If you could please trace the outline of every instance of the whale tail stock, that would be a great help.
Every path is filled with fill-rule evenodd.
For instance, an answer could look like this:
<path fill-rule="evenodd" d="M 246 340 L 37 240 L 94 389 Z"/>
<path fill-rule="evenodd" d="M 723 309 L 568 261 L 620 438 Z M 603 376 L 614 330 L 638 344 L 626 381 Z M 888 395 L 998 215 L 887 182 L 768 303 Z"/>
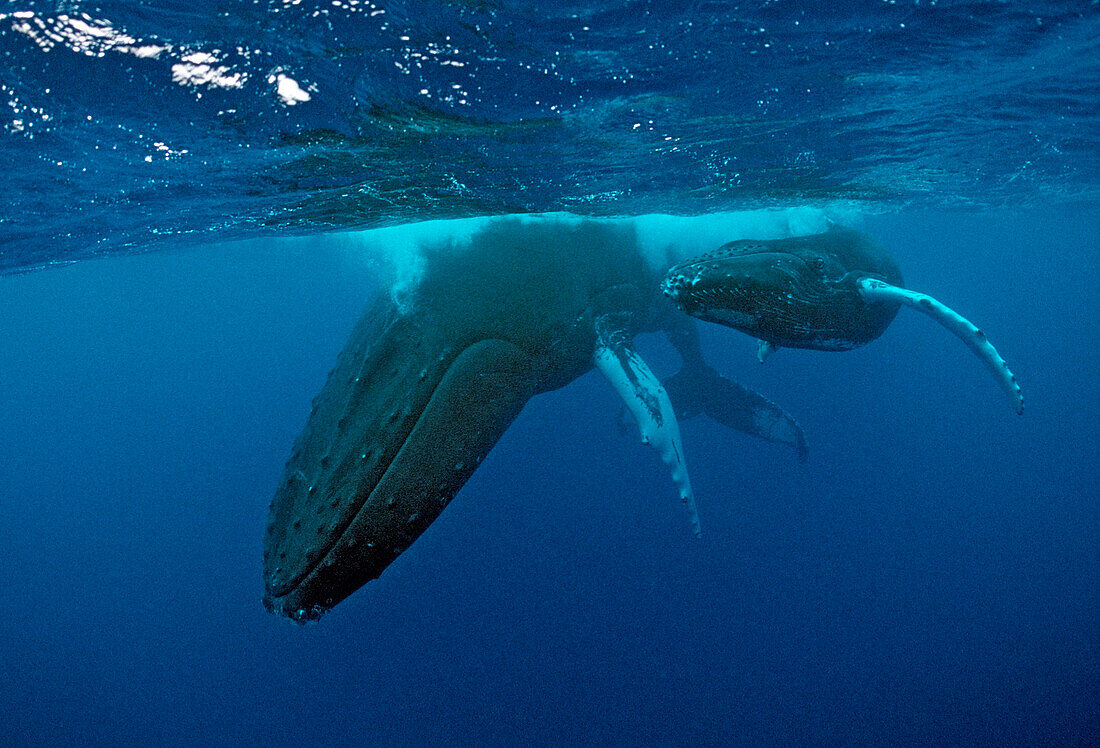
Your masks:
<path fill-rule="evenodd" d="M 803 430 L 796 420 L 780 407 L 755 391 L 719 374 L 703 357 L 699 333 L 695 320 L 678 312 L 665 314 L 663 329 L 669 341 L 680 355 L 682 362 L 680 370 L 663 382 L 678 416 L 685 420 L 703 414 L 722 425 L 766 440 L 789 445 L 795 449 L 801 462 L 807 459 L 807 444 Z"/>
<path fill-rule="evenodd" d="M 663 383 L 679 417 L 686 420 L 701 414 L 728 428 L 770 441 L 789 445 L 796 450 L 800 462 L 805 462 L 809 452 L 803 429 L 791 415 L 760 394 L 720 374 L 704 362 L 697 362 L 691 365 L 685 364 L 678 372 Z"/>

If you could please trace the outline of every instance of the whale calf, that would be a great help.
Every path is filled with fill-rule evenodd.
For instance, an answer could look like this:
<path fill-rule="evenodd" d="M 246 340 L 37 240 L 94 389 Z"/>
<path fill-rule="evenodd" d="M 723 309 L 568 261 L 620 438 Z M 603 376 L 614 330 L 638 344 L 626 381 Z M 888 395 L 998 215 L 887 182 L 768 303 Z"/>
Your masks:
<path fill-rule="evenodd" d="M 662 282 L 662 291 L 686 313 L 697 318 L 729 326 L 759 339 L 758 358 L 762 361 L 779 346 L 841 352 L 859 347 L 881 336 L 904 304 L 931 317 L 963 341 L 983 362 L 1003 388 L 1017 413 L 1023 413 L 1023 395 L 1015 376 L 983 331 L 953 310 L 928 295 L 905 289 L 895 261 L 884 249 L 859 232 L 838 227 L 819 234 L 765 241 L 747 240 L 731 242 L 714 251 L 671 267 Z"/>

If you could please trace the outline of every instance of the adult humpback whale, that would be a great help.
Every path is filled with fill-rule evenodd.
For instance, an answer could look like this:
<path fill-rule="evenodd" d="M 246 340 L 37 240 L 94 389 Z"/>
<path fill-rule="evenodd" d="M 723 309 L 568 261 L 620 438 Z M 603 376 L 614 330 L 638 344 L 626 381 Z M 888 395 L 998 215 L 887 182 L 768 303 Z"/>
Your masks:
<path fill-rule="evenodd" d="M 803 432 L 790 416 L 758 394 L 716 374 L 701 358 L 693 321 L 662 297 L 659 286 L 662 273 L 644 260 L 632 227 L 617 222 L 510 219 L 493 220 L 465 245 L 426 249 L 426 265 L 410 311 L 400 309 L 387 295 L 377 299 L 360 320 L 321 393 L 289 459 L 271 507 L 264 543 L 265 607 L 299 621 L 317 617 L 385 569 L 439 515 L 532 396 L 561 387 L 595 366 L 607 377 L 636 418 L 642 436 L 664 459 L 699 531 L 676 418 L 703 413 L 728 426 L 805 451 Z M 635 333 L 663 329 L 683 356 L 683 368 L 662 387 L 630 345 Z"/>
<path fill-rule="evenodd" d="M 712 252 L 669 269 L 661 288 L 686 314 L 732 327 L 759 338 L 758 356 L 761 362 L 778 346 L 834 351 L 850 350 L 878 338 L 892 321 L 903 303 L 933 318 L 962 340 L 984 363 L 1008 395 L 1016 412 L 1023 413 L 1023 398 L 1019 384 L 1002 357 L 978 327 L 932 297 L 903 288 L 900 273 L 892 257 L 866 237 L 850 229 L 837 228 L 815 235 L 767 241 L 748 240 L 731 242 Z"/>

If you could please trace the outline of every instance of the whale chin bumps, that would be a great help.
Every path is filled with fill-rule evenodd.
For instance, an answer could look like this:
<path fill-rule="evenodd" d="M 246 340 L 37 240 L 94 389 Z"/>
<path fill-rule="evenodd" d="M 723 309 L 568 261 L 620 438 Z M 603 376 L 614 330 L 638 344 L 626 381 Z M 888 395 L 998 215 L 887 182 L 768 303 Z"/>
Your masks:
<path fill-rule="evenodd" d="M 983 332 L 965 318 L 931 297 L 904 289 L 898 268 L 891 255 L 857 231 L 835 228 L 822 234 L 766 241 L 752 240 L 731 242 L 715 251 L 670 268 L 662 282 L 662 291 L 684 312 L 696 318 L 732 327 L 760 339 L 759 357 L 761 361 L 776 348 L 787 347 L 832 351 L 850 350 L 874 340 L 884 332 L 904 304 L 931 317 L 962 340 L 990 370 L 1011 399 L 1014 409 L 1022 414 L 1023 398 L 1015 377 Z"/>

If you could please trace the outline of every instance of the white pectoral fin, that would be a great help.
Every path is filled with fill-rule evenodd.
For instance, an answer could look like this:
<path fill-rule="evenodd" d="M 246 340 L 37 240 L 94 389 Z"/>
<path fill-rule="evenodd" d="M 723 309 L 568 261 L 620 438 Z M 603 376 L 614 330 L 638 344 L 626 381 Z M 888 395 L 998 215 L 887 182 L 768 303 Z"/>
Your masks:
<path fill-rule="evenodd" d="M 1020 386 L 1007 364 L 981 330 L 968 320 L 930 296 L 891 285 L 876 279 L 864 278 L 859 281 L 860 295 L 867 301 L 890 301 L 903 303 L 933 318 L 964 342 L 989 369 L 1010 398 L 1017 413 L 1023 413 L 1023 399 Z"/>
<path fill-rule="evenodd" d="M 629 409 L 638 425 L 642 442 L 655 449 L 669 469 L 682 501 L 688 508 L 693 531 L 697 536 L 701 535 L 701 528 L 688 473 L 684 459 L 680 431 L 673 407 L 665 389 L 643 360 L 622 336 L 601 336 L 594 355 L 594 363 L 611 384 Z"/>

